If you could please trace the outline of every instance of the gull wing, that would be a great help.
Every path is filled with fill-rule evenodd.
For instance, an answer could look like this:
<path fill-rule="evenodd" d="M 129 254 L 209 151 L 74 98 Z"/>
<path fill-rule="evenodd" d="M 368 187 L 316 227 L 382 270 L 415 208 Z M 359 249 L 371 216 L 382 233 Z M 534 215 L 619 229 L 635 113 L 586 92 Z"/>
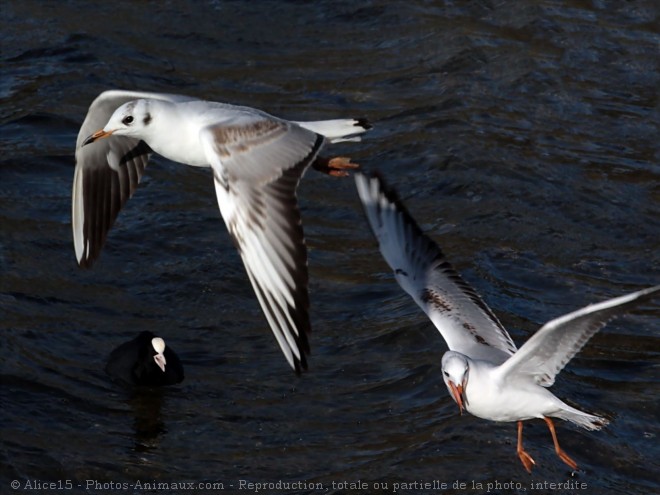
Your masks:
<path fill-rule="evenodd" d="M 99 255 L 108 233 L 121 209 L 136 190 L 148 161 L 151 150 L 143 141 L 123 136 L 111 136 L 83 147 L 85 139 L 94 132 L 104 127 L 115 110 L 124 103 L 136 99 L 145 98 L 160 99 L 174 102 L 194 100 L 184 96 L 155 93 L 114 90 L 102 92 L 92 103 L 78 134 L 75 153 L 76 165 L 74 175 L 72 197 L 72 223 L 74 247 L 78 263 L 84 267 L 90 267 Z"/>
<path fill-rule="evenodd" d="M 442 335 L 449 348 L 475 359 L 485 359 L 500 364 L 516 351 L 515 345 L 506 331 L 492 312 L 477 294 L 448 263 L 437 244 L 424 234 L 398 198 L 395 192 L 387 187 L 379 176 L 368 177 L 357 173 L 355 177 L 358 192 L 371 228 L 379 243 L 381 253 L 394 272 L 396 280 L 424 311 Z"/>
<path fill-rule="evenodd" d="M 278 120 L 261 112 L 233 109 L 234 114 L 202 130 L 200 137 L 206 155 L 213 169 L 215 187 L 220 211 L 242 259 L 252 285 L 270 326 L 289 364 L 298 372 L 307 368 L 306 356 L 309 352 L 308 333 L 310 333 L 307 256 L 300 214 L 297 203 L 296 190 L 303 173 L 316 157 L 325 140 L 322 136 L 289 122 Z"/>
<path fill-rule="evenodd" d="M 555 377 L 585 344 L 594 335 L 613 318 L 623 314 L 635 306 L 651 298 L 660 291 L 660 286 L 655 286 L 585 307 L 550 321 L 535 333 L 515 354 L 499 367 L 502 377 L 524 374 L 532 376 L 538 384 L 548 387 L 554 383 Z"/>

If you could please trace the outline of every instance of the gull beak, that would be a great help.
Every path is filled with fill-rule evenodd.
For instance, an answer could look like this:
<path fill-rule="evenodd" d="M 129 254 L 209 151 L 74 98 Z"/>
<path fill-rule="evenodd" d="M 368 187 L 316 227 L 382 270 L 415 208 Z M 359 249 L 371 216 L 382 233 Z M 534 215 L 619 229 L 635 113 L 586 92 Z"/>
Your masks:
<path fill-rule="evenodd" d="M 165 356 L 161 353 L 157 353 L 159 354 L 154 355 L 154 360 L 155 362 L 163 372 L 165 372 L 166 360 Z"/>
<path fill-rule="evenodd" d="M 103 138 L 109 137 L 113 132 L 114 131 L 106 131 L 102 129 L 100 129 L 85 139 L 85 140 L 82 144 L 82 146 L 92 143 L 97 140 Z"/>
<path fill-rule="evenodd" d="M 464 408 L 463 403 L 463 384 L 456 386 L 452 381 L 448 381 L 452 394 L 455 400 L 459 407 L 460 412 L 461 416 Z"/>

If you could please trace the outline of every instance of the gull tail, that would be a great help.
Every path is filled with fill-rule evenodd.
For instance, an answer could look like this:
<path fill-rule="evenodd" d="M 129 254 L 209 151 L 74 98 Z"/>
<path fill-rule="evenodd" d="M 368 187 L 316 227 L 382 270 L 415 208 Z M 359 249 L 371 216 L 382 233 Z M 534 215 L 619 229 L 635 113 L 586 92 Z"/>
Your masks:
<path fill-rule="evenodd" d="M 356 135 L 366 132 L 373 126 L 364 117 L 357 119 L 341 119 L 307 122 L 294 122 L 304 128 L 310 130 L 327 138 L 331 143 L 335 143 L 345 141 L 360 141 L 360 137 Z"/>
<path fill-rule="evenodd" d="M 562 409 L 555 413 L 550 415 L 551 416 L 569 421 L 588 430 L 599 430 L 609 424 L 609 420 L 605 418 L 590 414 L 584 412 L 567 405 L 568 404 L 562 404 Z"/>

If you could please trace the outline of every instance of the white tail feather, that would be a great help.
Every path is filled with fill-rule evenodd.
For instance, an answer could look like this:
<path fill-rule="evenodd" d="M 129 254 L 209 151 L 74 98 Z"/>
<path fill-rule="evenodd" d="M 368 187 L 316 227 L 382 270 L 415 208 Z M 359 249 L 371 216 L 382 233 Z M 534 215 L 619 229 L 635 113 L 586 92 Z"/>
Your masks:
<path fill-rule="evenodd" d="M 365 119 L 336 119 L 332 120 L 305 122 L 294 122 L 302 127 L 328 138 L 331 143 L 335 143 L 345 141 L 361 141 L 357 135 L 365 132 L 372 127 Z"/>
<path fill-rule="evenodd" d="M 599 430 L 608 424 L 609 424 L 609 420 L 605 419 L 605 418 L 583 412 L 565 404 L 564 403 L 564 408 L 551 416 L 557 417 L 571 422 L 588 430 Z"/>

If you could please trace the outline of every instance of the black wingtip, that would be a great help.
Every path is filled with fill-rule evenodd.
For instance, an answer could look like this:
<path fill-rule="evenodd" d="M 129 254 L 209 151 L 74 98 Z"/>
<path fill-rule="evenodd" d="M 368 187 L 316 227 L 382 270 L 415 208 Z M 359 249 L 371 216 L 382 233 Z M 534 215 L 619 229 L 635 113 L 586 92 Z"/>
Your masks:
<path fill-rule="evenodd" d="M 304 372 L 308 371 L 308 365 L 307 356 L 311 354 L 311 350 L 309 342 L 309 336 L 311 332 L 311 325 L 307 316 L 307 324 L 305 325 L 299 326 L 301 333 L 299 337 L 296 340 L 300 354 L 300 359 L 294 358 L 295 372 L 298 377 Z"/>
<path fill-rule="evenodd" d="M 84 257 L 78 261 L 78 266 L 81 268 L 86 269 L 90 269 L 94 263 L 95 259 L 87 257 Z"/>
<path fill-rule="evenodd" d="M 294 360 L 294 364 L 295 368 L 294 369 L 296 376 L 301 376 L 303 372 L 307 372 L 308 370 L 308 365 L 305 353 L 301 353 L 301 358 L 300 360 L 296 359 Z"/>
<path fill-rule="evenodd" d="M 368 130 L 372 128 L 373 126 L 369 121 L 367 118 L 361 117 L 363 118 L 358 118 L 354 120 L 356 121 L 354 125 L 358 127 L 362 127 L 364 130 Z"/>

